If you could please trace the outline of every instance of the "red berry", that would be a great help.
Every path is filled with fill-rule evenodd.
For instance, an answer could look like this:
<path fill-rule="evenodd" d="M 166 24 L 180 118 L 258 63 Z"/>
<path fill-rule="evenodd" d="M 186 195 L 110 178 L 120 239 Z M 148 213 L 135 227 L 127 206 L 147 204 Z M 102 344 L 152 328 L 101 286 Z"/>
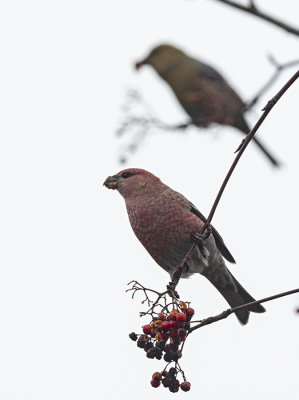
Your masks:
<path fill-rule="evenodd" d="M 176 326 L 176 322 L 173 320 L 168 323 L 169 325 L 169 329 L 171 329 L 175 327 Z"/>
<path fill-rule="evenodd" d="M 188 309 L 187 307 L 186 314 L 188 317 L 192 317 L 193 316 L 195 311 L 194 310 L 194 309 L 189 307 Z"/>
<path fill-rule="evenodd" d="M 169 319 L 170 321 L 174 321 L 176 318 L 177 313 L 178 315 L 178 311 L 177 309 L 173 309 L 170 313 L 169 315 Z"/>
<path fill-rule="evenodd" d="M 181 322 L 185 322 L 186 320 L 186 315 L 183 313 L 178 313 L 176 316 L 176 321 Z"/>
<path fill-rule="evenodd" d="M 182 382 L 180 386 L 182 390 L 186 392 L 190 390 L 191 386 L 190 382 L 184 381 L 186 382 Z"/>
<path fill-rule="evenodd" d="M 154 372 L 152 376 L 153 381 L 154 379 L 161 380 L 162 378 L 162 374 L 159 372 Z"/>
<path fill-rule="evenodd" d="M 150 334 L 151 332 L 151 327 L 148 323 L 148 325 L 144 325 L 143 328 L 143 332 L 146 334 Z"/>
<path fill-rule="evenodd" d="M 169 322 L 168 321 L 164 321 L 161 326 L 162 329 L 165 330 L 169 330 L 170 329 Z"/>
<path fill-rule="evenodd" d="M 152 379 L 150 383 L 151 383 L 152 387 L 156 388 L 160 386 L 160 380 L 158 379 Z"/>

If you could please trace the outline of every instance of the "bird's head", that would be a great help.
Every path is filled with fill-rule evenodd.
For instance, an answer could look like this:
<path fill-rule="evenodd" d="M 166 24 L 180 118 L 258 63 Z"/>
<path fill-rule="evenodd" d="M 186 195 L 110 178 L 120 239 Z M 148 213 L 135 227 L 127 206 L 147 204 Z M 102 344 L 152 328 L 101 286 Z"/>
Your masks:
<path fill-rule="evenodd" d="M 152 190 L 153 185 L 156 185 L 157 183 L 162 184 L 159 178 L 147 171 L 142 169 L 133 168 L 129 168 L 121 171 L 116 174 L 112 176 L 108 176 L 103 184 L 109 189 L 118 190 L 121 195 L 126 199 L 135 196 L 144 195 Z"/>
<path fill-rule="evenodd" d="M 152 49 L 152 50 L 147 57 L 145 57 L 141 62 L 136 62 L 135 66 L 138 71 L 142 66 L 147 64 L 150 65 L 161 75 L 166 72 L 174 65 L 181 61 L 186 55 L 184 52 L 173 46 L 168 44 L 162 44 Z"/>

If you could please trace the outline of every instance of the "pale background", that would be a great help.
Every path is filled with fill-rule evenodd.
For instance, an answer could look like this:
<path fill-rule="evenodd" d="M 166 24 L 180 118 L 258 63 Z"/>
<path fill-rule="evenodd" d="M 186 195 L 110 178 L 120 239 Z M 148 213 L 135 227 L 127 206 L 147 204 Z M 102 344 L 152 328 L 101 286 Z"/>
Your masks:
<path fill-rule="evenodd" d="M 172 394 L 164 388 L 150 388 L 151 373 L 164 367 L 164 362 L 148 360 L 142 350 L 129 340 L 128 333 L 139 330 L 146 321 L 139 318 L 138 312 L 144 310 L 140 297 L 133 301 L 125 291 L 127 282 L 134 279 L 162 291 L 169 279 L 166 273 L 158 268 L 134 236 L 129 226 L 123 200 L 118 193 L 106 190 L 102 185 L 105 178 L 123 168 L 118 161 L 121 142 L 115 134 L 123 115 L 121 110 L 127 88 L 136 88 L 162 119 L 170 123 L 185 121 L 184 115 L 167 87 L 149 67 L 135 73 L 133 63 L 145 55 L 154 44 L 171 42 L 214 66 L 224 74 L 245 100 L 250 98 L 274 71 L 265 56 L 271 52 L 281 63 L 298 58 L 299 39 L 263 21 L 208 0 L 186 1 L 181 0 L 71 1 L 12 1 L 2 1 L 0 8 L 0 171 L 1 177 L 0 376 L 0 400 L 96 399 L 126 396 L 135 399 L 190 398 L 239 400 L 295 398 L 298 391 L 299 316 L 295 314 L 299 296 L 295 295 L 267 303 L 267 314 L 252 315 L 247 327 L 241 327 L 234 316 L 193 333 L 186 344 L 181 364 L 192 385 L 191 393 Z M 285 165 L 280 171 L 273 170 L 253 143 L 246 151 L 226 190 L 213 221 L 237 261 L 230 269 L 251 294 L 258 298 L 299 287 L 298 245 L 299 225 L 298 93 L 299 81 L 285 95 L 271 113 L 258 133 Z M 166 183 L 187 196 L 206 216 L 242 137 L 232 128 L 215 127 L 208 131 L 192 128 L 185 134 L 152 134 L 126 165 L 148 169 L 156 174 Z M 179 291 L 183 299 L 191 301 L 199 318 L 217 314 L 228 307 L 222 297 L 202 276 L 180 282 Z M 258 5 L 284 20 L 296 25 L 299 13 L 298 1 L 257 1 Z M 280 79 L 248 116 L 251 125 L 256 121 L 264 104 L 296 72 L 294 68 L 281 74 Z"/>

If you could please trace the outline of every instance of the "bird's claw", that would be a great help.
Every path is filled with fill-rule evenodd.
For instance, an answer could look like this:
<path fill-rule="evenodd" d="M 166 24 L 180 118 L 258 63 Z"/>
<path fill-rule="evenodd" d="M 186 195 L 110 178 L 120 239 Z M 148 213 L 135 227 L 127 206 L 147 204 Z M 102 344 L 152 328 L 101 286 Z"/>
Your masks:
<path fill-rule="evenodd" d="M 174 299 L 178 299 L 180 298 L 178 293 L 175 289 L 175 286 L 173 282 L 170 282 L 167 286 L 167 290 L 170 297 L 172 297 Z"/>
<path fill-rule="evenodd" d="M 212 230 L 210 226 L 208 226 L 206 231 L 204 234 L 194 233 L 191 234 L 191 238 L 197 245 L 200 249 L 201 250 L 203 250 L 206 244 L 205 241 L 210 235 Z"/>

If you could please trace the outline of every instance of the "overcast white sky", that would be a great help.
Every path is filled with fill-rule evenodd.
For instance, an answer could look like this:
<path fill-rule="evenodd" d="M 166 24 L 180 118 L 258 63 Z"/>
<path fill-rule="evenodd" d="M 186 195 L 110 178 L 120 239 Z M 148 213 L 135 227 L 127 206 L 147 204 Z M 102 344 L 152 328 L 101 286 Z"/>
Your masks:
<path fill-rule="evenodd" d="M 159 42 L 170 42 L 214 66 L 226 77 L 245 100 L 250 98 L 274 71 L 266 56 L 271 53 L 282 63 L 298 58 L 299 39 L 265 22 L 220 5 L 212 0 L 76 1 L 3 1 L 0 6 L 0 151 L 1 198 L 0 341 L 0 400 L 96 399 L 129 396 L 133 399 L 166 399 L 176 397 L 238 400 L 295 398 L 298 388 L 299 317 L 294 311 L 299 302 L 296 295 L 268 303 L 264 315 L 252 315 L 247 327 L 241 327 L 233 316 L 224 321 L 205 327 L 191 335 L 186 344 L 181 364 L 192 385 L 192 392 L 173 395 L 164 388 L 152 389 L 149 384 L 152 372 L 164 368 L 164 362 L 149 360 L 128 338 L 128 333 L 139 330 L 148 321 L 139 319 L 138 312 L 144 310 L 139 298 L 133 301 L 125 291 L 127 282 L 134 279 L 161 291 L 169 280 L 168 275 L 155 264 L 133 235 L 128 222 L 123 200 L 118 193 L 107 190 L 101 185 L 105 178 L 123 168 L 118 161 L 120 146 L 128 140 L 129 136 L 120 141 L 114 134 L 121 121 L 126 89 L 133 88 L 140 91 L 159 117 L 171 123 L 184 120 L 184 115 L 166 85 L 148 68 L 135 73 L 133 63 Z M 237 262 L 230 270 L 254 297 L 259 298 L 298 287 L 299 277 L 298 255 L 299 215 L 298 103 L 299 85 L 297 81 L 271 113 L 258 133 L 285 165 L 280 171 L 274 171 L 253 144 L 247 150 L 231 180 L 213 220 Z M 184 194 L 207 215 L 241 138 L 235 129 L 215 127 L 209 130 L 190 129 L 186 134 L 151 134 L 125 166 L 149 169 L 170 186 Z M 179 291 L 182 299 L 191 301 L 199 318 L 217 314 L 228 307 L 221 295 L 200 275 L 180 283 Z M 298 21 L 299 6 L 296 1 L 271 2 L 271 13 L 295 25 Z M 281 74 L 280 79 L 248 116 L 251 125 L 256 121 L 264 104 L 295 72 L 295 67 Z M 257 4 L 269 10 L 269 2 L 259 0 Z"/>

